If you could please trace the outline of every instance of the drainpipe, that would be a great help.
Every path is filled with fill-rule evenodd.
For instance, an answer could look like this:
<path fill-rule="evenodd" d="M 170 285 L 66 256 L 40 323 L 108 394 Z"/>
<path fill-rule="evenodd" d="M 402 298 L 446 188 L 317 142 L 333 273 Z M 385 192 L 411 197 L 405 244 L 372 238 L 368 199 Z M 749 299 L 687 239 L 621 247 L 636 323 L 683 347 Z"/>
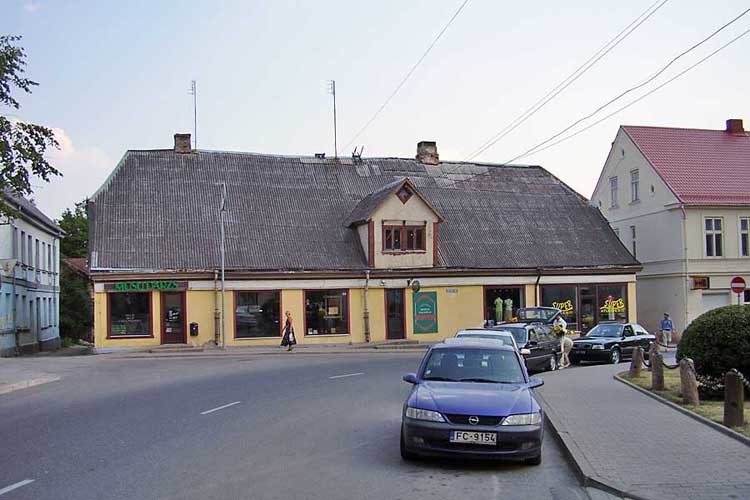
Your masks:
<path fill-rule="evenodd" d="M 684 311 L 682 331 L 687 327 L 688 321 L 688 295 L 689 291 L 688 282 L 688 255 L 686 227 L 686 212 L 683 204 L 680 204 L 680 209 L 682 214 L 681 235 L 683 246 L 682 266 L 683 270 L 682 276 L 685 306 Z"/>
<path fill-rule="evenodd" d="M 542 274 L 542 269 L 543 268 L 539 267 L 535 270 L 537 270 L 537 278 L 535 284 L 535 291 L 534 304 L 536 308 L 540 305 L 538 303 L 539 299 L 539 284 Z"/>
<path fill-rule="evenodd" d="M 364 301 L 364 313 L 363 311 L 364 327 L 365 340 L 368 344 L 370 341 L 370 324 L 368 302 L 369 279 L 370 275 L 370 270 L 365 271 L 365 278 Z"/>
<path fill-rule="evenodd" d="M 218 271 L 214 270 L 214 333 L 215 343 L 217 346 L 219 345 L 220 325 L 219 323 L 220 317 L 218 305 Z"/>
<path fill-rule="evenodd" d="M 15 345 L 16 355 L 19 356 L 21 355 L 20 344 L 20 338 L 18 330 L 19 327 L 17 319 L 17 305 L 18 301 L 16 298 L 16 268 L 19 264 L 20 261 L 15 261 L 12 272 L 12 299 L 13 303 L 12 308 L 12 319 L 14 327 Z"/>

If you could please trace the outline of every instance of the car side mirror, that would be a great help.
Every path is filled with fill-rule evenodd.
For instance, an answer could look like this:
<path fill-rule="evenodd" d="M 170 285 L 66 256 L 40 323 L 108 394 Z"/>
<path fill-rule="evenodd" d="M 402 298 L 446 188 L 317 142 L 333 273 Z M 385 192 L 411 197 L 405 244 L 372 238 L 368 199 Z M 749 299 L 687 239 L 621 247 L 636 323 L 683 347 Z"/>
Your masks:
<path fill-rule="evenodd" d="M 415 373 L 409 373 L 404 375 L 402 379 L 406 382 L 412 384 L 416 384 L 417 382 L 417 377 Z"/>
<path fill-rule="evenodd" d="M 534 346 L 538 345 L 538 341 L 534 340 L 530 340 L 528 343 L 529 346 Z"/>
<path fill-rule="evenodd" d="M 524 348 L 523 348 L 519 350 L 519 353 L 523 356 L 527 356 L 531 354 L 531 353 L 530 349 Z"/>
<path fill-rule="evenodd" d="M 533 389 L 541 386 L 544 385 L 544 381 L 541 379 L 537 377 L 530 377 L 528 385 L 529 388 Z"/>

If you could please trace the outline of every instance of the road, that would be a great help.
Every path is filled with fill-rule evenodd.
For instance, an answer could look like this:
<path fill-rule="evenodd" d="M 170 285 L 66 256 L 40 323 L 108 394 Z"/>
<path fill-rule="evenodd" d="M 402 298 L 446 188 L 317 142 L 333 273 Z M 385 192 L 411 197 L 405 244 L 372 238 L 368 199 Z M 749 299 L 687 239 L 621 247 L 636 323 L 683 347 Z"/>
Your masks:
<path fill-rule="evenodd" d="M 582 500 L 587 498 L 550 432 L 545 437 L 543 463 L 539 468 L 513 464 L 473 464 L 439 461 L 401 462 L 398 445 L 401 405 L 410 388 L 400 380 L 403 373 L 415 371 L 421 354 L 354 354 L 308 355 L 297 354 L 211 359 L 137 359 L 117 360 L 96 356 L 66 373 L 62 380 L 0 396 L 0 500 L 89 499 L 391 499 L 518 498 Z"/>

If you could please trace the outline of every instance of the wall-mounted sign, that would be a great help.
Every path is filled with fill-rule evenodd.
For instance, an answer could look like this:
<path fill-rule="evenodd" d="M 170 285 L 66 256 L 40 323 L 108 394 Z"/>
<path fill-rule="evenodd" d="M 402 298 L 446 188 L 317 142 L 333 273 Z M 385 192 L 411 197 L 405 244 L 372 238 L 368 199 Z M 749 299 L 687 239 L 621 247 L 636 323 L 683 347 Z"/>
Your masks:
<path fill-rule="evenodd" d="M 571 314 L 574 312 L 574 308 L 572 300 L 568 300 L 560 302 L 552 302 L 552 307 L 557 308 L 561 310 L 562 314 Z"/>
<path fill-rule="evenodd" d="M 605 301 L 604 305 L 600 309 L 600 313 L 609 313 L 607 314 L 621 313 L 625 312 L 625 303 L 623 298 L 616 299 L 612 296 L 608 296 Z"/>
<path fill-rule="evenodd" d="M 438 321 L 437 292 L 415 292 L 413 298 L 413 325 L 415 334 L 438 333 Z"/>
<path fill-rule="evenodd" d="M 139 292 L 162 291 L 174 291 L 187 290 L 188 286 L 188 281 L 166 280 L 156 280 L 152 281 L 129 281 L 104 284 L 105 291 L 124 292 Z"/>
<path fill-rule="evenodd" d="M 447 288 L 446 291 L 447 294 L 458 294 L 459 292 L 460 291 L 456 288 Z"/>
<path fill-rule="evenodd" d="M 710 287 L 710 280 L 708 276 L 693 276 L 692 279 L 692 290 L 709 289 Z"/>

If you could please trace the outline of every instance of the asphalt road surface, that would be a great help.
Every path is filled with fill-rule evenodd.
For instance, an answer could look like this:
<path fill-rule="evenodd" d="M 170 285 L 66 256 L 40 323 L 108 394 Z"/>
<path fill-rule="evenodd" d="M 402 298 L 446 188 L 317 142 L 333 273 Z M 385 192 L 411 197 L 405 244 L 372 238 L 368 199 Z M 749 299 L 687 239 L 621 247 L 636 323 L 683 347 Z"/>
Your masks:
<path fill-rule="evenodd" d="M 213 359 L 143 359 L 113 360 L 100 355 L 66 374 L 62 380 L 0 396 L 0 500 L 131 499 L 406 499 L 587 499 L 551 432 L 546 433 L 542 466 L 435 461 L 403 462 L 399 454 L 400 411 L 410 386 L 400 380 L 403 373 L 416 370 L 421 354 L 353 354 L 309 355 L 295 354 Z"/>

